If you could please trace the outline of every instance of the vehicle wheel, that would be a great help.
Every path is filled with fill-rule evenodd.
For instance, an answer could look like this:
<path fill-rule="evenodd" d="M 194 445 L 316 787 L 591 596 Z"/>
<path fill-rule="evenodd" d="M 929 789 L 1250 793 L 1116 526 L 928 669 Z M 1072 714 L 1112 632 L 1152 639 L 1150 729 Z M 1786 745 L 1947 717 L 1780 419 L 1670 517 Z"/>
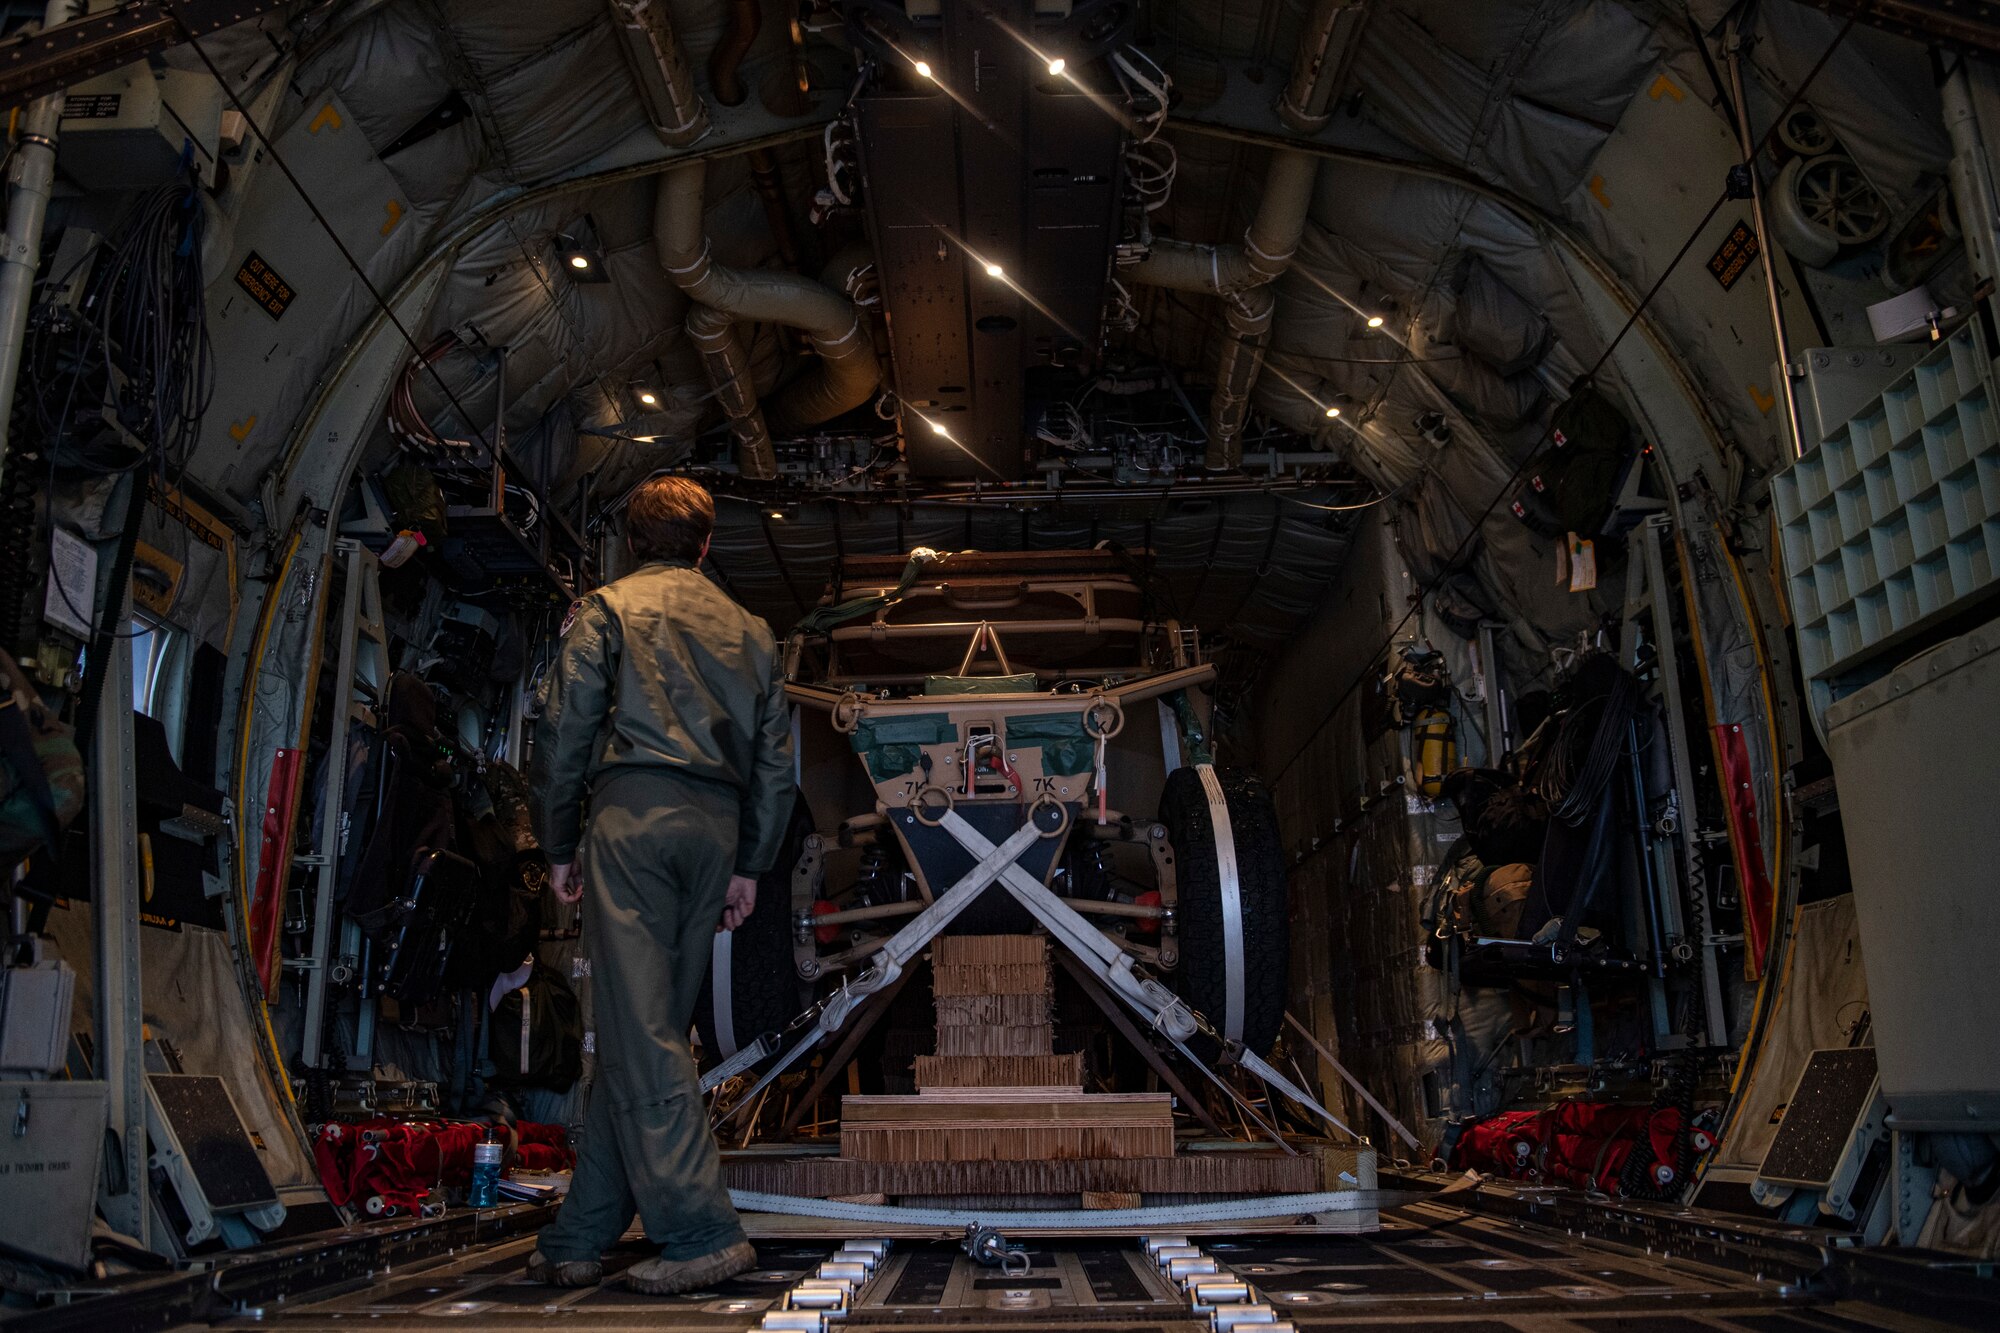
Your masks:
<path fill-rule="evenodd" d="M 792 950 L 792 871 L 802 853 L 804 840 L 816 830 L 802 792 L 795 797 L 790 824 L 776 865 L 759 879 L 756 908 L 739 930 L 718 933 L 694 1016 L 705 1066 L 721 1061 L 767 1032 L 781 1031 L 806 1007 Z M 725 964 L 728 987 L 725 1005 L 718 1002 L 719 964 Z M 727 1010 L 726 1030 L 718 1029 L 717 1010 Z"/>
<path fill-rule="evenodd" d="M 1810 107 L 1796 106 L 1778 123 L 1776 133 L 1780 141 L 1796 155 L 1810 157 L 1833 151 L 1837 146 L 1832 132 Z"/>
<path fill-rule="evenodd" d="M 1780 244 L 1802 263 L 1818 268 L 1830 263 L 1845 249 L 1865 245 L 1881 237 L 1888 224 L 1888 206 L 1849 156 L 1831 153 L 1813 158 L 1795 158 L 1782 169 L 1771 187 L 1772 225 Z"/>
<path fill-rule="evenodd" d="M 1289 953 L 1287 884 L 1275 810 L 1261 782 L 1247 773 L 1213 770 L 1223 796 L 1234 847 L 1241 912 L 1242 1011 L 1239 1025 L 1244 1045 L 1261 1056 L 1268 1053 L 1278 1033 L 1286 1004 Z M 1225 927 L 1224 896 L 1215 825 L 1200 768 L 1188 767 L 1170 773 L 1162 792 L 1160 817 L 1175 853 L 1180 960 L 1179 993 L 1220 1032 L 1229 1031 L 1229 981 L 1231 965 Z M 1199 1036 L 1190 1048 L 1207 1060 L 1217 1053 L 1214 1042 Z"/>

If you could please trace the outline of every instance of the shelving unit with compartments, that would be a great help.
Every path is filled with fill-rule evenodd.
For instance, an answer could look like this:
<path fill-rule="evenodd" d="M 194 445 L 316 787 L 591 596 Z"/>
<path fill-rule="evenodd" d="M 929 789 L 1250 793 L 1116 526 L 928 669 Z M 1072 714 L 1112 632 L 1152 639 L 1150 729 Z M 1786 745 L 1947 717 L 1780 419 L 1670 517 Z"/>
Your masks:
<path fill-rule="evenodd" d="M 1980 597 L 1993 593 L 2000 568 L 2000 437 L 1993 354 L 1976 319 L 1961 326 L 1774 480 L 1774 495 L 1803 672 L 1823 706 L 1832 681 L 1913 637 Z"/>

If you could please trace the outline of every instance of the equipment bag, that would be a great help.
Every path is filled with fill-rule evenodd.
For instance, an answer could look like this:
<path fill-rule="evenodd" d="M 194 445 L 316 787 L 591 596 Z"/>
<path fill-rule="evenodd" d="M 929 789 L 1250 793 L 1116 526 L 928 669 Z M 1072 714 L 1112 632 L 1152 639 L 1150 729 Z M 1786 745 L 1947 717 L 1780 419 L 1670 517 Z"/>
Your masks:
<path fill-rule="evenodd" d="M 1554 416 L 1550 435 L 1555 450 L 1540 469 L 1527 480 L 1511 504 L 1514 514 L 1532 530 L 1551 539 L 1560 539 L 1570 532 L 1587 539 L 1602 531 L 1624 479 L 1635 458 L 1636 445 L 1629 421 L 1615 404 L 1586 380 L 1579 380 Z"/>
<path fill-rule="evenodd" d="M 495 1067 L 493 1083 L 517 1087 L 537 1087 L 559 1092 L 566 1091 L 581 1074 L 583 1038 L 581 1007 L 575 992 L 560 974 L 537 961 L 526 984 L 504 995 L 488 1021 L 488 1050 Z"/>

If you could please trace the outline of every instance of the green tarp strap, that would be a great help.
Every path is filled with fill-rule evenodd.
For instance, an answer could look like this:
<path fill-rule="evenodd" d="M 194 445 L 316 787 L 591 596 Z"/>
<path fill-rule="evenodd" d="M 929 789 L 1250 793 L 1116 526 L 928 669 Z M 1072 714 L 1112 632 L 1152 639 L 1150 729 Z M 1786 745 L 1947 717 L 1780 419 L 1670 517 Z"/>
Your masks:
<path fill-rule="evenodd" d="M 1036 744 L 1041 750 L 1043 772 L 1049 775 L 1074 776 L 1094 771 L 1097 742 L 1085 732 L 1080 711 L 1073 712 L 1015 716 L 1006 719 L 1005 725 L 1008 748 L 1017 750 Z"/>
<path fill-rule="evenodd" d="M 943 564 L 953 552 L 937 552 L 922 546 L 912 551 L 895 589 L 890 593 L 865 596 L 811 611 L 800 619 L 796 628 L 803 633 L 818 634 L 896 603 L 903 597 L 925 569 L 932 564 Z"/>
<path fill-rule="evenodd" d="M 873 780 L 883 781 L 911 771 L 919 766 L 922 746 L 957 742 L 959 730 L 949 715 L 942 712 L 861 719 L 851 738 L 853 749 L 862 756 Z"/>

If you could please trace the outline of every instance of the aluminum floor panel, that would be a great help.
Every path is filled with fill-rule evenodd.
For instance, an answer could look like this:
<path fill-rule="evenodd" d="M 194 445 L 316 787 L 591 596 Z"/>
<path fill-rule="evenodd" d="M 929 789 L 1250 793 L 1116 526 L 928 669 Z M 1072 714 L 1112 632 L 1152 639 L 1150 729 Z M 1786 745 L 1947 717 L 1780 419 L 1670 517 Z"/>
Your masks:
<path fill-rule="evenodd" d="M 1859 1327 L 1921 1330 L 1940 1326 L 1870 1308 L 1835 1305 L 1793 1287 L 1579 1240 L 1561 1232 L 1424 1203 L 1384 1213 L 1382 1231 L 1370 1236 L 1290 1235 L 1196 1241 L 1221 1263 L 1249 1280 L 1299 1329 L 1434 1326 L 1464 1333 L 1601 1333 L 1640 1328 L 1668 1333 L 1830 1333 Z M 533 1242 L 523 1237 L 470 1251 L 343 1292 L 267 1306 L 255 1316 L 222 1320 L 218 1327 L 278 1329 L 298 1333 L 366 1328 L 384 1333 L 435 1332 L 441 1320 L 464 1319 L 485 1330 L 668 1330 L 674 1333 L 743 1333 L 834 1246 L 780 1238 L 759 1240 L 760 1269 L 706 1291 L 670 1298 L 645 1297 L 613 1286 L 568 1292 L 527 1283 L 518 1272 Z M 840 1328 L 924 1333 L 968 1330 L 1087 1330 L 1091 1333 L 1199 1333 L 1208 1326 L 1150 1266 L 1133 1240 L 1036 1242 L 1027 1274 L 1012 1277 L 971 1263 L 947 1242 L 900 1243 Z M 606 1266 L 614 1273 L 647 1253 L 637 1241 L 621 1247 Z"/>

